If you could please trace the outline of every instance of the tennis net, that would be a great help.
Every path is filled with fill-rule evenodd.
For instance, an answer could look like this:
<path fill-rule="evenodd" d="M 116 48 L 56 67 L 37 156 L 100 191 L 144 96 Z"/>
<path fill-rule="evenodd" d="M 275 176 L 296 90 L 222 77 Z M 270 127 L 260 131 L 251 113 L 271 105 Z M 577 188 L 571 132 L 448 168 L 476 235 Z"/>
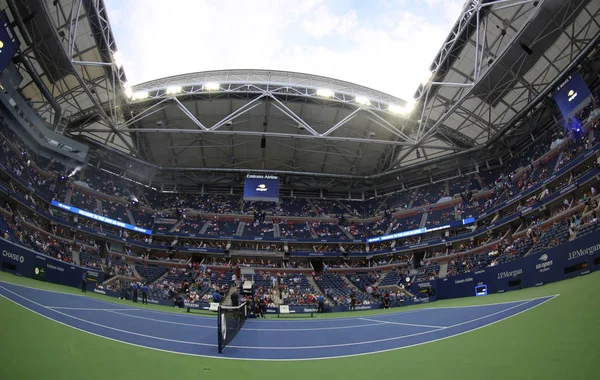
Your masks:
<path fill-rule="evenodd" d="M 246 319 L 246 303 L 243 303 L 239 306 L 226 306 L 220 305 L 218 309 L 218 352 L 222 353 L 223 349 L 231 342 L 243 325 Z"/>

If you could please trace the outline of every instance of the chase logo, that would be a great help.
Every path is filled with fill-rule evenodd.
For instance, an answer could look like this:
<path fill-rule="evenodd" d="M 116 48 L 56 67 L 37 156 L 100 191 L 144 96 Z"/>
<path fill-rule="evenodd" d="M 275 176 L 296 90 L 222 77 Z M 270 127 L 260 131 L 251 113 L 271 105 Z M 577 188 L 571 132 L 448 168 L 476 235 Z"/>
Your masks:
<path fill-rule="evenodd" d="M 544 254 L 539 257 L 539 261 L 547 261 L 548 259 L 548 258 L 547 254 Z"/>
<path fill-rule="evenodd" d="M 24 256 L 12 253 L 5 250 L 3 250 L 2 253 L 3 256 L 19 262 L 22 263 L 24 262 Z"/>
<path fill-rule="evenodd" d="M 574 100 L 576 98 L 578 94 L 574 90 L 570 90 L 568 93 L 568 101 L 570 102 Z"/>
<path fill-rule="evenodd" d="M 257 187 L 256 191 L 263 192 L 267 191 L 268 189 L 266 185 L 265 184 L 261 184 Z"/>

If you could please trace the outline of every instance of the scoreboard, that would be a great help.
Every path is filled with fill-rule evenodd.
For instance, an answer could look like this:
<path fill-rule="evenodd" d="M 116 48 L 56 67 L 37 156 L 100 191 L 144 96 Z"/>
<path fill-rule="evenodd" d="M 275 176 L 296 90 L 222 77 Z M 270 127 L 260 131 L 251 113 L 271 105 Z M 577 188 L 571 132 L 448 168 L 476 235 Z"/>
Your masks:
<path fill-rule="evenodd" d="M 247 173 L 244 185 L 244 200 L 249 201 L 279 202 L 279 180 L 278 176 L 272 175 L 248 174 Z"/>
<path fill-rule="evenodd" d="M 11 30 L 5 11 L 0 14 L 0 73 L 4 70 L 11 60 L 16 53 L 18 44 L 14 34 Z"/>

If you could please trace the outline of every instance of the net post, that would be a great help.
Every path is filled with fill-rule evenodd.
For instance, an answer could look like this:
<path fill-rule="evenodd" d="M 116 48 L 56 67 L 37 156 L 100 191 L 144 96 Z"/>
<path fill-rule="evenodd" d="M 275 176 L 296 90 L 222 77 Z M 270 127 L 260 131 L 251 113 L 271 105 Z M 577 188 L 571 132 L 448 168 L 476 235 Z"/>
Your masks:
<path fill-rule="evenodd" d="M 218 323 L 217 333 L 218 335 L 218 353 L 221 354 L 223 349 L 222 346 L 222 321 L 221 323 L 222 316 L 222 312 L 221 307 L 219 304 L 218 311 L 218 319 L 217 317 Z"/>

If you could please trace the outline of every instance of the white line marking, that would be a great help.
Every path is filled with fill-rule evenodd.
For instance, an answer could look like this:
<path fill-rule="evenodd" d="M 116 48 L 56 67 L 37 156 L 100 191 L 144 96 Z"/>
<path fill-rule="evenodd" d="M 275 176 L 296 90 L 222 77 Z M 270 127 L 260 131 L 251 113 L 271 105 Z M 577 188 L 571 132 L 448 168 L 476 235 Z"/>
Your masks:
<path fill-rule="evenodd" d="M 257 328 L 247 327 L 247 323 L 243 329 L 245 331 L 256 331 L 275 332 L 286 331 L 290 332 L 295 331 L 313 331 L 332 330 L 356 328 L 369 327 L 387 324 L 389 322 L 377 321 L 373 324 L 368 324 L 348 326 L 313 328 L 284 328 L 280 329 L 276 328 Z M 123 310 L 117 309 L 113 310 L 105 309 L 105 311 L 133 318 L 169 324 L 187 326 L 205 328 L 215 329 L 218 327 L 214 325 L 209 326 L 169 321 L 159 319 L 143 317 L 119 312 Z M 139 309 L 131 309 L 135 311 Z"/>
<path fill-rule="evenodd" d="M 399 350 L 431 343 L 447 339 L 465 334 L 497 323 L 513 317 L 537 307 L 561 295 L 557 294 L 546 300 L 525 310 L 516 313 L 483 326 L 452 335 L 411 345 L 356 354 L 312 358 L 278 359 L 246 358 L 241 358 L 211 355 L 195 354 L 175 351 L 141 345 L 97 334 L 87 330 L 79 328 L 57 320 L 49 316 L 42 314 L 23 305 L 9 298 L 4 295 L 0 294 L 0 296 L 13 303 L 42 317 L 60 324 L 91 335 L 113 341 L 122 343 L 136 347 L 148 349 L 156 351 L 188 356 L 211 358 L 230 360 L 257 361 L 291 362 L 296 361 L 306 361 L 332 359 L 369 355 Z"/>
<path fill-rule="evenodd" d="M 471 320 L 450 326 L 424 332 L 387 338 L 369 341 L 363 341 L 351 343 L 344 343 L 329 345 L 307 346 L 279 346 L 275 347 L 271 346 L 242 346 L 228 345 L 232 348 L 264 350 L 289 350 L 312 349 L 331 348 L 362 345 L 397 340 L 415 336 L 427 334 L 445 329 L 449 329 L 473 322 L 499 314 L 508 311 L 526 304 L 533 301 L 530 300 L 500 311 Z M 213 347 L 217 345 L 204 343 L 184 341 L 158 337 L 129 331 L 116 328 L 89 321 L 55 310 L 49 308 L 0 286 L 3 289 L 15 295 L 39 306 L 63 315 L 80 321 L 86 323 L 116 331 L 144 337 L 154 339 L 184 344 L 207 346 Z"/>
<path fill-rule="evenodd" d="M 409 314 L 430 310 L 463 308 L 480 307 L 518 303 L 526 301 L 532 301 L 542 299 L 548 297 L 556 297 L 561 294 L 554 294 L 550 295 L 526 299 L 477 305 L 428 307 L 428 308 L 413 309 L 405 311 L 400 311 L 392 313 L 381 313 L 368 315 L 368 317 L 388 316 Z M 1 280 L 0 283 L 41 291 L 79 297 L 94 301 L 112 305 L 123 305 L 119 303 L 111 301 L 101 300 L 84 295 L 50 290 L 7 282 Z M 173 315 L 186 318 L 213 320 L 217 317 L 213 316 L 193 314 L 188 314 L 150 309 L 136 308 L 136 310 L 149 313 L 157 313 Z M 287 319 L 277 320 L 277 322 L 286 323 L 300 322 L 304 323 L 317 322 L 322 322 L 328 320 L 333 320 L 337 321 L 344 320 L 355 320 L 362 317 L 332 318 L 322 318 L 317 314 L 314 319 Z M 275 321 L 261 321 L 259 322 L 272 323 Z"/>
<path fill-rule="evenodd" d="M 48 307 L 9 290 L 0 285 L 0 288 L 19 297 L 36 305 L 51 311 L 65 316 L 79 321 L 93 325 L 111 330 L 133 335 L 139 336 L 147 338 L 179 343 L 213 347 L 217 347 L 217 344 L 209 344 L 205 343 L 193 342 L 182 341 L 148 335 L 129 331 L 116 328 L 85 320 L 57 310 Z"/>
<path fill-rule="evenodd" d="M 443 329 L 447 327 L 443 326 L 436 326 L 428 325 L 414 324 L 406 323 L 394 322 L 382 321 L 366 318 L 361 318 L 359 319 L 371 322 L 383 323 L 388 324 L 405 326 L 418 327 L 430 328 L 439 329 Z"/>
<path fill-rule="evenodd" d="M 88 308 L 68 307 L 47 306 L 44 306 L 51 309 L 64 310 L 70 310 L 91 311 L 129 311 L 136 310 L 138 309 L 128 308 L 118 308 L 114 309 L 98 308 Z"/>

